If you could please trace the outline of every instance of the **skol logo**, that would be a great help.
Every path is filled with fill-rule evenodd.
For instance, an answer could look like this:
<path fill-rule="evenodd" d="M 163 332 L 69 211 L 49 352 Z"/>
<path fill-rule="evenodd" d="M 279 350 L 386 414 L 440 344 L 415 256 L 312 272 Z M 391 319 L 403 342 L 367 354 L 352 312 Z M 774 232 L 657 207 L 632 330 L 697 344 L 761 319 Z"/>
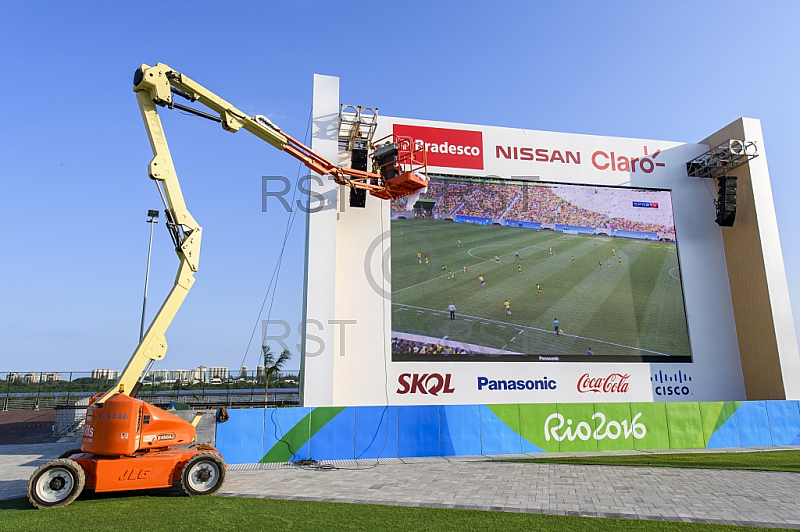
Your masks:
<path fill-rule="evenodd" d="M 424 374 L 415 374 L 405 373 L 400 375 L 398 379 L 399 387 L 396 392 L 399 394 L 418 393 L 436 396 L 440 393 L 452 393 L 456 390 L 451 386 L 451 374 L 442 375 L 438 373 Z"/>

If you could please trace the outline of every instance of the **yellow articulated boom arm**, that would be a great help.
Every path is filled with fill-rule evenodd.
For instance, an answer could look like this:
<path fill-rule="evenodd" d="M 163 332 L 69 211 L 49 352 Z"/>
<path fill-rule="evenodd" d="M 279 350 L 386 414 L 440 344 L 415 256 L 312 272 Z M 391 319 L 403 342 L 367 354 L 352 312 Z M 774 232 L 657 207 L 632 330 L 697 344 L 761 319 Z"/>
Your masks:
<path fill-rule="evenodd" d="M 337 184 L 365 189 L 380 197 L 387 193 L 387 186 L 381 173 L 364 171 L 338 166 L 320 156 L 304 145 L 284 132 L 267 118 L 261 115 L 251 117 L 200 84 L 162 63 L 150 67 L 143 64 L 134 76 L 135 91 L 140 95 L 146 91 L 148 99 L 157 105 L 175 108 L 219 122 L 226 131 L 233 132 L 244 129 L 280 150 L 284 151 L 296 158 L 309 168 L 321 175 L 331 175 Z M 198 102 L 213 111 L 213 115 L 174 102 L 175 95 L 192 102 Z M 401 192 L 392 190 L 388 193 L 393 197 L 402 197 Z"/>
<path fill-rule="evenodd" d="M 286 134 L 265 117 L 259 115 L 254 117 L 249 116 L 201 85 L 160 62 L 154 66 L 142 65 L 134 74 L 134 89 L 154 155 L 148 167 L 148 176 L 156 182 L 166 208 L 166 220 L 180 263 L 174 285 L 127 364 L 115 386 L 94 402 L 102 403 L 115 393 L 135 394 L 140 379 L 146 374 L 153 362 L 164 358 L 167 348 L 165 333 L 194 282 L 194 274 L 198 269 L 202 229 L 187 210 L 158 112 L 158 106 L 179 109 L 221 123 L 223 129 L 232 132 L 244 129 L 278 149 L 287 152 L 319 175 L 331 175 L 337 184 L 368 190 L 373 195 L 383 199 L 390 199 L 408 195 L 425 186 L 426 181 L 410 169 L 403 173 L 403 166 L 394 155 L 390 163 L 378 165 L 380 172 L 370 172 L 337 166 Z M 174 95 L 201 104 L 215 113 L 210 114 L 175 102 Z M 414 146 L 407 142 L 406 160 L 414 160 Z"/>

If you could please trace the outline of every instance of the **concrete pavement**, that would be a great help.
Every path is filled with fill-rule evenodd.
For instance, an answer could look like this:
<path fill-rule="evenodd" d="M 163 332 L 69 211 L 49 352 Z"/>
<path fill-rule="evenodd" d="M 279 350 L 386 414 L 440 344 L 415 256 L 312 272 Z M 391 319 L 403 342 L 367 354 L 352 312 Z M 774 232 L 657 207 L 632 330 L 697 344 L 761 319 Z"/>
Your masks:
<path fill-rule="evenodd" d="M 773 527 L 800 528 L 800 473 L 741 471 L 519 463 L 498 462 L 485 457 L 460 457 L 448 459 L 438 458 L 326 462 L 323 467 L 266 464 L 232 465 L 220 495 L 250 497 L 506 511 L 589 516 L 683 521 Z M 50 444 L 0 446 L 0 499 L 24 497 L 28 478 L 37 466 L 69 449 L 79 446 L 78 439 Z"/>
<path fill-rule="evenodd" d="M 38 467 L 48 461 L 56 458 L 66 451 L 80 447 L 80 439 L 73 438 L 54 443 L 25 444 L 11 445 L 0 445 L 0 500 L 26 496 L 27 485 L 28 479 Z"/>
<path fill-rule="evenodd" d="M 378 465 L 338 463 L 339 469 L 323 469 L 288 467 L 257 469 L 242 469 L 235 465 L 222 489 L 222 495 L 291 499 L 539 513 L 620 518 L 664 520 L 771 527 L 800 528 L 800 474 L 795 473 L 551 464 L 488 462 L 484 456 L 481 461 L 440 460 L 423 463 L 382 463 Z"/>

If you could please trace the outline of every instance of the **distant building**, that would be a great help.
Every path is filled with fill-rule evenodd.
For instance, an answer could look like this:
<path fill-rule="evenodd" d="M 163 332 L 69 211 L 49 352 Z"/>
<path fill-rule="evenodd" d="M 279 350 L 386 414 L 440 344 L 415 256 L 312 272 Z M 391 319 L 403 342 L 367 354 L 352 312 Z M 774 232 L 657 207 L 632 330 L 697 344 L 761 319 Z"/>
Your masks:
<path fill-rule="evenodd" d="M 223 365 L 224 366 L 215 366 L 211 367 L 208 371 L 209 379 L 216 379 L 225 380 L 229 378 L 229 371 L 228 367 Z"/>
<path fill-rule="evenodd" d="M 29 384 L 38 383 L 40 380 L 40 374 L 31 372 L 28 373 L 27 372 L 23 378 L 24 382 Z"/>
<path fill-rule="evenodd" d="M 150 376 L 152 380 L 157 381 L 163 381 L 169 379 L 169 370 L 163 369 L 158 370 L 154 370 L 150 371 Z"/>
<path fill-rule="evenodd" d="M 175 370 L 169 370 L 169 380 L 175 381 L 188 382 L 191 378 L 191 371 L 183 369 L 179 369 Z"/>
<path fill-rule="evenodd" d="M 50 381 L 62 381 L 63 379 L 62 375 L 60 373 L 56 372 L 46 372 L 41 374 L 41 379 L 43 382 Z"/>
<path fill-rule="evenodd" d="M 256 372 L 256 376 L 259 381 L 263 380 L 265 377 L 265 367 L 262 365 L 258 365 L 257 368 Z"/>
<path fill-rule="evenodd" d="M 121 370 L 99 369 L 93 369 L 91 375 L 93 379 L 100 379 L 115 380 L 119 378 L 121 374 Z"/>
<path fill-rule="evenodd" d="M 12 382 L 15 381 L 20 380 L 22 379 L 22 375 L 20 373 L 16 372 L 11 372 L 7 374 L 7 380 Z"/>
<path fill-rule="evenodd" d="M 248 377 L 248 367 L 246 366 L 241 366 L 240 371 L 240 378 L 246 380 Z"/>

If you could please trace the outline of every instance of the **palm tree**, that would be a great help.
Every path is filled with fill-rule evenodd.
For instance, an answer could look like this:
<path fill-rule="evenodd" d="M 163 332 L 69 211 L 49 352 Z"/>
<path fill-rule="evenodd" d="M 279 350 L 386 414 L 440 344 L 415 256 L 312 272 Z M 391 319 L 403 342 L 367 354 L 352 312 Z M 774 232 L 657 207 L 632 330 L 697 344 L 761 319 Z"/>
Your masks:
<path fill-rule="evenodd" d="M 264 402 L 268 403 L 268 388 L 273 376 L 277 371 L 278 373 L 291 357 L 289 349 L 284 349 L 276 359 L 271 350 L 271 347 L 267 345 L 262 345 L 262 352 L 264 364 L 265 380 L 265 391 Z"/>

